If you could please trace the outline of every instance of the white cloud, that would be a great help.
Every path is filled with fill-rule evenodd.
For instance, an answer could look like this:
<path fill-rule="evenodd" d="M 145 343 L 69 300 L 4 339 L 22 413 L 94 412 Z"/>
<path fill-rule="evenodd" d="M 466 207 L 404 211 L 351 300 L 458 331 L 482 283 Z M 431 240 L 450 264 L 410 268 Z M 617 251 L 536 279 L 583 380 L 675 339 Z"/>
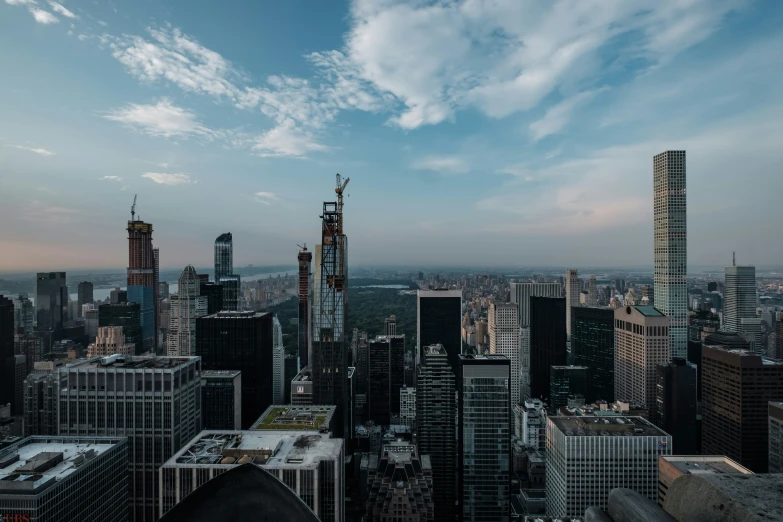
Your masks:
<path fill-rule="evenodd" d="M 416 170 L 424 170 L 444 173 L 457 174 L 463 174 L 470 171 L 470 165 L 465 159 L 453 156 L 431 156 L 420 159 L 413 163 L 412 168 Z"/>
<path fill-rule="evenodd" d="M 545 137 L 559 132 L 566 126 L 570 119 L 572 111 L 579 105 L 591 100 L 598 93 L 606 89 L 599 89 L 595 90 L 582 92 L 574 96 L 565 99 L 556 105 L 548 109 L 543 118 L 530 124 L 530 129 L 534 140 L 537 141 Z"/>
<path fill-rule="evenodd" d="M 33 0 L 5 0 L 6 3 L 10 5 L 35 5 L 37 1 Z"/>
<path fill-rule="evenodd" d="M 45 25 L 49 24 L 58 23 L 59 19 L 49 12 L 41 9 L 31 7 L 29 10 L 32 15 L 37 23 L 45 24 Z"/>
<path fill-rule="evenodd" d="M 6 146 L 30 152 L 44 156 L 50 156 L 55 155 L 55 153 L 43 148 L 30 147 L 18 145 L 6 145 Z"/>
<path fill-rule="evenodd" d="M 54 11 L 68 18 L 74 19 L 78 19 L 79 17 L 59 3 L 49 0 L 49 4 Z"/>
<path fill-rule="evenodd" d="M 98 20 L 97 23 L 102 26 L 105 27 L 108 25 L 106 22 L 102 20 Z"/>
<path fill-rule="evenodd" d="M 119 182 L 121 183 L 124 180 L 121 177 L 113 175 L 107 175 L 100 178 L 98 179 L 101 180 L 107 180 Z"/>
<path fill-rule="evenodd" d="M 124 107 L 113 109 L 102 116 L 107 119 L 123 123 L 142 132 L 153 136 L 174 137 L 201 136 L 210 138 L 214 136 L 214 132 L 198 122 L 195 114 L 189 110 L 175 106 L 170 100 L 164 98 L 154 105 L 129 104 Z"/>
<path fill-rule="evenodd" d="M 280 198 L 275 194 L 271 192 L 259 191 L 254 194 L 254 199 L 258 202 L 263 204 L 268 205 L 272 202 L 279 201 Z"/>
<path fill-rule="evenodd" d="M 255 139 L 252 147 L 260 157 L 304 157 L 311 152 L 321 152 L 328 151 L 329 147 L 318 143 L 312 134 L 297 128 L 293 121 L 289 120 L 277 126 Z"/>
<path fill-rule="evenodd" d="M 150 172 L 144 173 L 141 177 L 154 181 L 155 183 L 173 186 L 192 183 L 192 180 L 189 175 L 182 173 L 157 173 Z"/>

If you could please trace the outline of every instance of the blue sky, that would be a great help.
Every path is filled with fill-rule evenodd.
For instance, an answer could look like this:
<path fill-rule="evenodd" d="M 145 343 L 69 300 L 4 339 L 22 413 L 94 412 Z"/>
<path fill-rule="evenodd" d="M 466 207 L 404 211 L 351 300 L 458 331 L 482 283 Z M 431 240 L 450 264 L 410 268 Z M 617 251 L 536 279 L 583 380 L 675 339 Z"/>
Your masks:
<path fill-rule="evenodd" d="M 669 148 L 688 150 L 689 264 L 727 265 L 734 249 L 741 263 L 782 264 L 783 244 L 780 238 L 783 149 L 783 2 L 738 0 L 422 1 L 153 1 L 1 0 L 0 5 L 0 191 L 0 270 L 122 267 L 127 263 L 124 225 L 135 193 L 141 218 L 154 223 L 163 266 L 210 265 L 214 238 L 225 230 L 234 232 L 236 265 L 294 263 L 298 243 L 319 241 L 321 202 L 333 199 L 334 173 L 351 176 L 345 210 L 351 264 L 640 266 L 652 263 L 652 155 Z"/>

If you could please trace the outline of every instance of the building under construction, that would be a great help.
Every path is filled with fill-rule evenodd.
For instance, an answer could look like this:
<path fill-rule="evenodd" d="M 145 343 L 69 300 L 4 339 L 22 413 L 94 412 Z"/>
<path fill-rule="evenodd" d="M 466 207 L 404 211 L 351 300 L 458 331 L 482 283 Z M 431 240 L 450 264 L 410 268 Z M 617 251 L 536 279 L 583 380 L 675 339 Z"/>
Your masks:
<path fill-rule="evenodd" d="M 127 222 L 127 227 L 129 246 L 129 262 L 127 270 L 127 301 L 139 304 L 140 308 L 142 337 L 144 352 L 149 351 L 155 354 L 157 334 L 157 279 L 159 258 L 152 245 L 152 236 L 153 228 L 152 224 L 137 220 L 135 211 L 136 201 L 135 196 L 131 212 L 131 220 Z"/>
<path fill-rule="evenodd" d="M 310 314 L 310 293 L 312 252 L 308 252 L 306 243 L 298 253 L 298 286 L 299 298 L 298 321 L 299 334 L 298 337 L 298 354 L 300 367 L 306 367 L 309 363 L 309 336 Z"/>
<path fill-rule="evenodd" d="M 348 431 L 349 407 L 350 409 L 347 379 L 347 352 L 345 340 L 347 275 L 347 239 L 343 230 L 343 192 L 350 178 L 342 179 L 338 173 L 336 190 L 338 202 L 324 202 L 322 218 L 322 235 L 320 249 L 320 256 L 316 256 L 317 267 L 314 294 L 312 330 L 312 359 L 310 363 L 313 379 L 313 404 L 332 404 L 337 406 L 335 425 L 336 437 L 351 437 Z"/>

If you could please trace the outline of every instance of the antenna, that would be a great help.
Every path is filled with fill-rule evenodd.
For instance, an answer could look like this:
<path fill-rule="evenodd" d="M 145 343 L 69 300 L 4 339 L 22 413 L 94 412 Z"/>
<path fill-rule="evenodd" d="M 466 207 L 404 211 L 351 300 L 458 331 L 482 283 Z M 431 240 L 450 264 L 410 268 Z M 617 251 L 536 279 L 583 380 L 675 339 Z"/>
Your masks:
<path fill-rule="evenodd" d="M 134 195 L 134 198 L 131 210 L 132 221 L 135 221 L 135 210 L 137 198 L 137 195 Z"/>

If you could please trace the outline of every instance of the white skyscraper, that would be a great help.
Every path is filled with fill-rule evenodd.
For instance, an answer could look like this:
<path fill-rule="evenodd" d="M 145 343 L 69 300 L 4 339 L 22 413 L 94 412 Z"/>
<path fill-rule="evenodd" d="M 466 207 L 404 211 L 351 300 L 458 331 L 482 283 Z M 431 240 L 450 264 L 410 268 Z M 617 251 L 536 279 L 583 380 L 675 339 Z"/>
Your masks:
<path fill-rule="evenodd" d="M 588 285 L 588 295 L 587 306 L 594 307 L 598 305 L 598 292 L 597 287 L 596 276 L 594 275 L 590 277 Z"/>
<path fill-rule="evenodd" d="M 273 372 L 273 404 L 284 404 L 285 391 L 284 388 L 284 367 L 285 355 L 282 332 L 282 327 L 276 314 L 273 318 L 273 363 L 274 367 Z"/>
<path fill-rule="evenodd" d="M 490 341 L 490 354 L 497 354 L 504 355 L 510 360 L 511 402 L 512 406 L 520 403 L 520 357 L 521 353 L 520 332 L 518 314 L 518 307 L 512 303 L 490 303 L 488 315 L 488 326 Z"/>
<path fill-rule="evenodd" d="M 727 266 L 725 269 L 723 330 L 740 333 L 741 331 L 742 319 L 756 318 L 756 300 L 755 267 L 751 266 Z"/>
<path fill-rule="evenodd" d="M 571 307 L 576 306 L 580 306 L 580 301 L 581 283 L 578 277 L 577 269 L 568 269 L 566 272 L 565 286 L 566 286 L 566 329 L 569 340 L 571 336 Z"/>
<path fill-rule="evenodd" d="M 686 175 L 686 151 L 667 151 L 654 156 L 654 280 L 655 306 L 670 318 L 669 337 L 671 356 L 685 358 L 687 354 L 687 250 Z"/>
<path fill-rule="evenodd" d="M 200 296 L 200 286 L 198 276 L 193 266 L 188 265 L 183 270 L 178 283 L 178 294 L 169 296 L 170 304 L 169 314 L 170 320 L 167 341 L 167 353 L 168 357 L 196 355 L 196 319 L 207 314 L 207 296 Z"/>

